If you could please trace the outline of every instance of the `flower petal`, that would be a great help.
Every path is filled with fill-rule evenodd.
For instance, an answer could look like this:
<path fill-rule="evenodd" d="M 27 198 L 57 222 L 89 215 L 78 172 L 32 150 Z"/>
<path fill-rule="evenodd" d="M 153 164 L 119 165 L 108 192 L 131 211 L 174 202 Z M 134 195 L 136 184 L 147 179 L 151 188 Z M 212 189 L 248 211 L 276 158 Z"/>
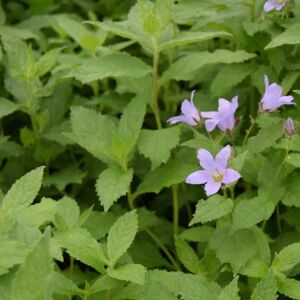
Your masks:
<path fill-rule="evenodd" d="M 279 98 L 278 103 L 281 105 L 279 106 L 284 105 L 288 105 L 297 104 L 293 102 L 291 102 L 295 99 L 291 96 L 284 96 Z"/>
<path fill-rule="evenodd" d="M 205 149 L 201 149 L 203 148 L 199 149 L 197 153 L 197 157 L 200 163 L 201 167 L 205 170 L 206 170 L 210 171 L 215 169 L 215 162 L 213 157 L 210 152 Z"/>
<path fill-rule="evenodd" d="M 269 86 L 269 80 L 267 75 L 264 75 L 265 91 Z M 268 2 L 270 2 L 269 0 Z"/>
<path fill-rule="evenodd" d="M 213 131 L 218 124 L 219 122 L 219 120 L 215 119 L 209 119 L 211 120 L 206 120 L 205 123 L 206 130 L 209 132 Z"/>
<path fill-rule="evenodd" d="M 227 129 L 232 130 L 233 130 L 235 124 L 235 120 L 234 115 L 228 115 L 228 116 L 222 119 L 221 120 L 218 124 L 218 126 L 224 133 Z"/>
<path fill-rule="evenodd" d="M 238 96 L 236 96 L 232 99 L 230 109 L 231 114 L 234 114 L 238 107 Z"/>
<path fill-rule="evenodd" d="M 215 163 L 216 168 L 220 171 L 222 171 L 226 169 L 228 162 L 232 152 L 232 149 L 230 145 L 225 146 L 227 147 L 222 148 L 216 156 Z"/>
<path fill-rule="evenodd" d="M 207 196 L 209 196 L 218 192 L 221 187 L 221 183 L 211 182 L 209 182 L 205 184 L 205 189 Z"/>
<path fill-rule="evenodd" d="M 196 119 L 194 120 L 200 121 L 200 118 L 199 113 L 196 107 L 190 101 L 186 100 L 184 100 L 181 106 L 181 110 L 183 114 L 191 119 Z"/>
<path fill-rule="evenodd" d="M 268 1 L 264 4 L 264 11 L 267 12 L 271 11 L 272 10 L 276 7 L 276 3 L 274 3 L 275 1 L 270 0 Z"/>
<path fill-rule="evenodd" d="M 201 112 L 201 116 L 204 118 L 214 119 L 218 118 L 219 113 L 215 111 L 211 111 L 207 112 Z"/>
<path fill-rule="evenodd" d="M 202 170 L 198 171 L 196 171 L 190 174 L 186 179 L 186 183 L 191 184 L 203 184 L 209 181 L 210 180 L 210 176 L 206 171 Z"/>
<path fill-rule="evenodd" d="M 230 168 L 226 169 L 224 174 L 224 178 L 222 182 L 222 183 L 227 185 L 228 184 L 235 182 L 241 177 L 240 173 Z"/>
<path fill-rule="evenodd" d="M 168 119 L 167 122 L 170 124 L 175 124 L 179 122 L 182 122 L 187 124 L 191 126 L 196 126 L 198 124 L 195 120 L 184 115 L 179 115 L 181 116 L 175 116 Z"/>

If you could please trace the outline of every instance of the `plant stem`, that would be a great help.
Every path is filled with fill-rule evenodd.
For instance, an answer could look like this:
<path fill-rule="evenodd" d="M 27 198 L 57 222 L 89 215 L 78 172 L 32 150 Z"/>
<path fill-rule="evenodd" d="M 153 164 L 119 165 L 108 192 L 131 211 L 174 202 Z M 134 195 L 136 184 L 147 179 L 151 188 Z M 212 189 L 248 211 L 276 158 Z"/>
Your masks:
<path fill-rule="evenodd" d="M 162 128 L 160 117 L 160 113 L 158 103 L 158 68 L 159 56 L 159 52 L 156 39 L 155 37 L 152 37 L 153 57 L 152 76 L 152 103 L 151 101 L 152 108 L 155 118 L 158 129 Z"/>
<path fill-rule="evenodd" d="M 178 233 L 179 215 L 179 207 L 178 190 L 178 185 L 173 185 L 172 187 L 172 191 L 173 209 L 173 234 L 175 237 Z"/>
<path fill-rule="evenodd" d="M 256 0 L 252 0 L 251 11 L 251 20 L 254 21 L 255 21 L 255 17 L 256 7 Z"/>
<path fill-rule="evenodd" d="M 242 144 L 242 146 L 243 148 L 248 140 L 250 134 L 254 127 L 256 123 L 255 119 L 250 116 L 251 124 L 249 128 L 246 132 L 246 134 Z"/>

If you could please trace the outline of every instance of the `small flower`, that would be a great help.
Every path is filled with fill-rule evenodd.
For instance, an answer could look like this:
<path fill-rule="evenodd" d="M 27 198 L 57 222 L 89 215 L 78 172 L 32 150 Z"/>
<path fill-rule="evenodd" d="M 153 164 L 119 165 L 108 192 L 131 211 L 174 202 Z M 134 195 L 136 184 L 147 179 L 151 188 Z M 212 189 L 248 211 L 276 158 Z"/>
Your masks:
<path fill-rule="evenodd" d="M 214 130 L 217 125 L 224 133 L 227 129 L 231 131 L 234 127 L 235 123 L 235 119 L 234 115 L 238 107 L 238 96 L 235 96 L 232 100 L 231 102 L 225 99 L 221 98 L 218 101 L 219 104 L 217 113 L 213 111 L 209 112 L 202 112 L 200 116 L 210 119 L 205 121 L 205 126 L 208 132 L 210 132 Z"/>
<path fill-rule="evenodd" d="M 169 119 L 166 121 L 170 124 L 174 124 L 179 122 L 183 122 L 191 126 L 196 126 L 199 124 L 200 120 L 200 113 L 193 103 L 193 100 L 195 91 L 192 91 L 190 99 L 190 101 L 186 99 L 182 102 L 181 107 L 181 111 L 183 115 L 176 116 Z"/>
<path fill-rule="evenodd" d="M 288 118 L 285 123 L 284 129 L 286 134 L 288 134 L 286 135 L 290 137 L 293 136 L 296 132 L 296 131 L 293 120 L 290 118 Z"/>
<path fill-rule="evenodd" d="M 268 12 L 274 9 L 278 11 L 280 10 L 287 4 L 288 0 L 269 0 L 265 2 L 264 7 L 264 11 L 267 12 Z"/>
<path fill-rule="evenodd" d="M 265 92 L 263 97 L 261 101 L 261 106 L 264 111 L 270 111 L 270 112 L 274 111 L 281 106 L 286 105 L 293 105 L 296 103 L 292 102 L 294 98 L 291 96 L 282 96 L 282 92 L 283 90 L 281 86 L 276 83 L 272 83 L 270 86 L 269 83 L 268 76 L 264 75 L 265 87 Z"/>
<path fill-rule="evenodd" d="M 222 185 L 227 185 L 237 181 L 241 176 L 238 172 L 230 168 L 226 168 L 232 151 L 229 145 L 220 150 L 215 159 L 213 157 L 207 150 L 203 149 L 199 149 L 197 156 L 200 162 L 200 166 L 205 170 L 201 170 L 191 173 L 186 179 L 186 183 L 191 184 L 205 184 L 205 189 L 207 196 L 209 196 L 218 192 Z"/>

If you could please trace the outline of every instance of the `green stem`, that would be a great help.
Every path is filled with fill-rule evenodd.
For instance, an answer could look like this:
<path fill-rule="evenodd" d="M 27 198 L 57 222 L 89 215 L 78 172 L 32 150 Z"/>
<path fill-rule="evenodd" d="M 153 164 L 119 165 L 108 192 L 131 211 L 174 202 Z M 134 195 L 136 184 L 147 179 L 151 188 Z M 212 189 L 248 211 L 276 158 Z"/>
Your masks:
<path fill-rule="evenodd" d="M 172 191 L 173 209 L 173 234 L 175 237 L 178 233 L 179 215 L 179 208 L 178 191 L 178 185 L 173 185 L 172 187 Z"/>
<path fill-rule="evenodd" d="M 157 44 L 156 38 L 154 37 L 152 38 L 153 56 L 152 76 L 152 103 L 151 101 L 152 108 L 155 118 L 158 129 L 162 128 L 160 117 L 160 113 L 158 103 L 158 70 L 159 54 L 159 50 Z"/>
<path fill-rule="evenodd" d="M 251 11 L 251 20 L 254 21 L 255 21 L 255 17 L 256 7 L 256 0 L 252 0 Z"/>
<path fill-rule="evenodd" d="M 243 148 L 248 140 L 250 134 L 254 127 L 256 123 L 256 120 L 250 116 L 251 124 L 249 128 L 246 132 L 246 134 L 242 144 L 242 146 Z"/>

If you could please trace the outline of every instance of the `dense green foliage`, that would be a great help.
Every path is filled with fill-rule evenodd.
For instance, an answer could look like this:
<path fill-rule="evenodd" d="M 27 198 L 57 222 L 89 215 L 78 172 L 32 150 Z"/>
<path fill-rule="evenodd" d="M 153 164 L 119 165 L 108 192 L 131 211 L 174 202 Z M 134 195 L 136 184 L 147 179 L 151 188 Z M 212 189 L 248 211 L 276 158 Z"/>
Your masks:
<path fill-rule="evenodd" d="M 292 0 L 280 11 L 263 12 L 263 0 L 62 0 L 3 0 L 0 6 L 0 69 L 0 296 L 0 300 L 126 299 L 149 300 L 231 300 L 248 299 L 255 300 L 300 299 L 300 133 L 287 138 L 282 126 L 288 116 L 300 125 L 300 1 Z M 170 126 L 166 121 L 179 112 L 180 103 L 189 96 L 196 89 L 194 103 L 200 111 L 216 110 L 218 97 L 230 98 L 239 95 L 236 127 L 230 136 L 217 130 L 208 135 L 204 126 L 192 127 L 185 124 Z M 202 185 L 186 185 L 186 176 L 199 169 L 196 149 L 205 148 L 215 155 L 228 143 L 234 150 L 229 165 L 243 176 L 236 184 L 210 197 L 206 196 Z M 257 112 L 264 90 L 264 74 L 283 87 L 283 94 L 293 96 L 297 105 L 283 107 L 273 113 Z"/>

